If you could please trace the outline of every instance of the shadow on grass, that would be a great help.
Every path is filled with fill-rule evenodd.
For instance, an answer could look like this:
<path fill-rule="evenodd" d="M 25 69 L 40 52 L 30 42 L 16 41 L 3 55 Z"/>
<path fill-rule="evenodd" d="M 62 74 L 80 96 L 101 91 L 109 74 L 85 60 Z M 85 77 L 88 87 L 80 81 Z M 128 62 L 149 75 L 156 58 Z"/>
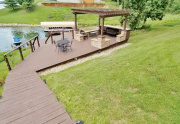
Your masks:
<path fill-rule="evenodd" d="M 15 10 L 12 9 L 7 7 L 10 11 L 8 12 L 13 13 L 15 13 L 23 9 L 23 8 L 19 6 L 15 8 Z"/>

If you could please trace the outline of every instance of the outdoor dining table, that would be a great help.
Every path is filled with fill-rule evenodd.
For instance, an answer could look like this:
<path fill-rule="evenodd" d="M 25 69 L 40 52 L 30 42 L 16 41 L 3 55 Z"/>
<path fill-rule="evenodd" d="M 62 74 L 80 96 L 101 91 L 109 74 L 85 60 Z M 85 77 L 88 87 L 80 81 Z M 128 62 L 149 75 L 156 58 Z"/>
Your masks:
<path fill-rule="evenodd" d="M 66 47 L 69 42 L 70 44 L 70 41 L 66 39 L 61 39 L 63 40 L 59 40 L 58 39 L 57 44 L 61 49 L 62 52 L 63 50 L 63 52 L 67 50 L 67 47 Z"/>

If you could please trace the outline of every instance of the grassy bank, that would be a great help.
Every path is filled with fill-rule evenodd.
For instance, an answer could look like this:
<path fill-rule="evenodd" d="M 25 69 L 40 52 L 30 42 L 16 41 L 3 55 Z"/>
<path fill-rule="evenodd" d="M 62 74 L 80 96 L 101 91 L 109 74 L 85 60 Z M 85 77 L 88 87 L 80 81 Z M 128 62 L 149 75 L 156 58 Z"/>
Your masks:
<path fill-rule="evenodd" d="M 2 95 L 3 89 L 3 87 L 0 87 L 0 95 Z"/>
<path fill-rule="evenodd" d="M 67 7 L 57 7 L 39 6 L 35 6 L 34 10 L 32 12 L 30 11 L 24 10 L 24 9 L 20 7 L 15 10 L 17 11 L 12 11 L 12 10 L 5 8 L 7 9 L 0 10 L 0 23 L 10 23 L 29 24 L 40 24 L 40 22 L 47 21 L 74 21 L 74 16 L 72 13 L 71 8 Z M 81 25 L 97 25 L 98 23 L 98 16 L 96 15 L 90 15 L 84 14 L 86 15 L 78 15 L 78 24 Z M 113 17 L 115 18 L 110 18 L 106 19 L 106 24 L 114 24 L 119 25 L 119 17 Z M 90 17 L 92 18 L 89 18 Z"/>
<path fill-rule="evenodd" d="M 178 16 L 169 16 L 162 22 L 158 21 L 154 23 L 148 22 L 150 27 L 146 30 L 136 31 L 132 32 L 129 42 L 133 44 L 127 48 L 121 49 L 106 57 L 103 57 L 86 62 L 82 64 L 57 73 L 41 77 L 47 80 L 47 85 L 55 94 L 60 101 L 65 105 L 67 110 L 73 119 L 86 121 L 84 123 L 90 124 L 129 123 L 176 123 L 180 122 L 180 83 L 179 85 L 180 77 L 180 51 L 179 53 L 180 45 L 180 21 Z"/>

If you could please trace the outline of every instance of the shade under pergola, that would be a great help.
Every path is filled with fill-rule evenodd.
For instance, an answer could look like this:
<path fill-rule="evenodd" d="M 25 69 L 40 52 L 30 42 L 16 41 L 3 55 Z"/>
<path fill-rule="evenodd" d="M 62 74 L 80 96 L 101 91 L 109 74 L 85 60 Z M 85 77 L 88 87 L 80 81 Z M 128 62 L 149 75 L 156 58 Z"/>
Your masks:
<path fill-rule="evenodd" d="M 104 18 L 108 17 L 121 16 L 125 16 L 124 30 L 126 30 L 127 21 L 127 17 L 130 13 L 132 11 L 128 10 L 112 9 L 72 9 L 73 13 L 75 16 L 75 30 L 77 30 L 77 14 L 95 14 L 99 15 L 99 27 L 100 25 L 100 21 L 102 18 L 101 31 L 101 36 L 103 35 L 104 23 Z"/>

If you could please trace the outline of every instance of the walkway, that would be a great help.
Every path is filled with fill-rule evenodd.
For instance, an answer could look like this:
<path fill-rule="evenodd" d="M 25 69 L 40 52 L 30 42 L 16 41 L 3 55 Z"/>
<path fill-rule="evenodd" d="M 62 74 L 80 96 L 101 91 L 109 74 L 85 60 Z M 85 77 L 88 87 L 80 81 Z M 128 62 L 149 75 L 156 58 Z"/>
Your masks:
<path fill-rule="evenodd" d="M 72 47 L 72 53 L 70 50 L 66 53 L 55 51 L 55 46 L 49 42 L 49 44 L 44 45 L 44 40 L 40 40 L 41 47 L 37 49 L 34 53 L 32 53 L 23 61 L 15 67 L 13 69 L 9 74 L 6 80 L 4 87 L 3 98 L 0 102 L 0 124 L 40 124 L 44 123 L 49 124 L 76 124 L 75 120 L 72 120 L 66 111 L 64 106 L 59 102 L 57 100 L 54 94 L 40 78 L 36 72 L 50 67 L 70 61 L 74 60 L 76 58 L 81 57 L 85 55 L 91 54 L 100 50 L 91 46 L 89 40 L 82 42 L 74 41 Z M 108 37 L 114 41 L 115 41 L 115 37 Z M 68 39 L 71 39 L 70 35 L 67 35 Z M 55 37 L 56 40 L 61 37 Z M 112 41 L 112 45 L 117 43 L 113 42 Z"/>

